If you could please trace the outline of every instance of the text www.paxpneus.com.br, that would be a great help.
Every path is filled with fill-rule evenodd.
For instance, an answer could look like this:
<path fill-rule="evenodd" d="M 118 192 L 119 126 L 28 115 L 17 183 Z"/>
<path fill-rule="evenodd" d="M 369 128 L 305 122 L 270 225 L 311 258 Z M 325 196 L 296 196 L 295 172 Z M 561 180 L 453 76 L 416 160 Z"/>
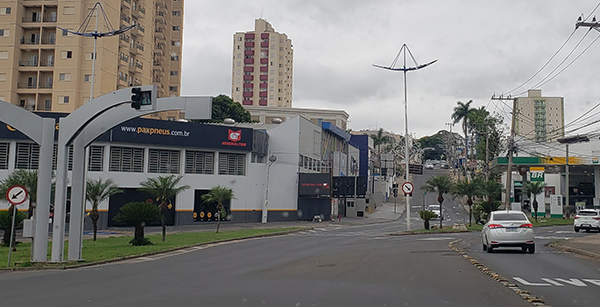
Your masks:
<path fill-rule="evenodd" d="M 152 135 L 156 134 L 161 135 L 179 136 L 188 137 L 191 133 L 188 131 L 174 130 L 157 128 L 139 127 L 135 127 L 121 126 L 121 130 L 124 132 L 128 132 L 140 134 L 147 134 Z"/>

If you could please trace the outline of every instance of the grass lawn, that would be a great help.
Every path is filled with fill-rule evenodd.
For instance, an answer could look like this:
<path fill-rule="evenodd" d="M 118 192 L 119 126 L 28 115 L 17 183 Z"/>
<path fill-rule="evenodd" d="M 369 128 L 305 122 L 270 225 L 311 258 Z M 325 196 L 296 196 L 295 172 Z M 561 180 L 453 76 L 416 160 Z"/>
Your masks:
<path fill-rule="evenodd" d="M 130 236 L 118 236 L 106 238 L 100 238 L 95 241 L 88 239 L 83 241 L 82 256 L 86 260 L 82 262 L 66 263 L 58 265 L 54 264 L 45 264 L 46 267 L 50 266 L 65 266 L 122 258 L 137 255 L 168 250 L 183 247 L 207 243 L 281 233 L 289 231 L 302 229 L 298 227 L 292 228 L 252 229 L 229 231 L 222 231 L 218 233 L 212 232 L 195 232 L 168 234 L 165 241 L 161 241 L 161 234 L 145 236 L 154 244 L 145 246 L 130 246 L 129 241 L 134 237 Z M 12 251 L 11 258 L 11 267 L 24 267 L 33 266 L 30 262 L 31 242 L 17 244 L 17 252 Z M 7 268 L 9 247 L 0 247 L 0 268 Z M 67 252 L 68 242 L 65 242 L 65 259 L 67 256 Z M 49 258 L 50 260 L 51 243 L 49 245 Z"/>

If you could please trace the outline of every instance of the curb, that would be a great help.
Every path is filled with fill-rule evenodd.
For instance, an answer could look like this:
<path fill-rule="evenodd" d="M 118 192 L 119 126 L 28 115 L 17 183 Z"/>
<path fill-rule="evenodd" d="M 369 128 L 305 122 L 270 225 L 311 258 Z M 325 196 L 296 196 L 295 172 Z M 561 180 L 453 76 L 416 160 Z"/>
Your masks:
<path fill-rule="evenodd" d="M 600 260 L 600 255 L 599 255 L 595 253 L 584 250 L 578 249 L 573 247 L 569 247 L 561 244 L 562 243 L 548 243 L 547 246 L 569 252 L 581 255 L 599 260 Z"/>

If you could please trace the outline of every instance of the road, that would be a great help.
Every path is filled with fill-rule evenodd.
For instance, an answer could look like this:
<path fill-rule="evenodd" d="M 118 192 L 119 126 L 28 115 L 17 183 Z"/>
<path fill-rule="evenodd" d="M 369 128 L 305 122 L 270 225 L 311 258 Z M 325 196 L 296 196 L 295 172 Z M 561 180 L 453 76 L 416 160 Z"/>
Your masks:
<path fill-rule="evenodd" d="M 543 299 L 547 305 L 556 306 L 597 306 L 600 299 L 600 261 L 575 255 L 545 246 L 553 240 L 581 237 L 590 234 L 574 233 L 572 226 L 535 227 L 536 253 L 532 255 L 521 252 L 520 248 L 499 250 L 491 254 L 483 252 L 481 240 L 477 233 L 461 242 L 462 248 L 471 256 L 490 269 L 494 271 L 520 287 Z"/>
<path fill-rule="evenodd" d="M 530 306 L 512 291 L 482 273 L 457 253 L 449 249 L 448 243 L 462 237 L 467 238 L 472 234 L 392 236 L 401 230 L 398 222 L 358 226 L 335 226 L 289 235 L 217 244 L 115 263 L 70 270 L 9 272 L 0 274 L 0 283 L 3 287 L 2 306 L 148 306 L 437 306 Z"/>

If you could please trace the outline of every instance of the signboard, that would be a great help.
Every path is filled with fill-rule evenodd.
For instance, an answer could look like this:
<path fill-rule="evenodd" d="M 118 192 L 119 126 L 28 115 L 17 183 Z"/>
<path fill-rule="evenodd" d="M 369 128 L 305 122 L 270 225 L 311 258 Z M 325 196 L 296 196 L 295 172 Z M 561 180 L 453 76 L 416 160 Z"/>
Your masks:
<path fill-rule="evenodd" d="M 298 197 L 318 197 L 322 196 L 329 197 L 331 192 L 330 185 L 331 187 L 331 177 L 329 173 L 300 173 L 299 176 Z"/>
<path fill-rule="evenodd" d="M 409 173 L 412 174 L 417 174 L 422 175 L 423 173 L 423 165 L 421 164 L 409 164 Z"/>
<path fill-rule="evenodd" d="M 530 167 L 530 181 L 535 182 L 544 182 L 544 167 Z"/>
<path fill-rule="evenodd" d="M 559 218 L 563 217 L 563 216 L 562 195 L 550 195 L 550 213 L 552 218 Z"/>
<path fill-rule="evenodd" d="M 410 182 L 404 182 L 402 185 L 402 191 L 406 194 L 412 194 L 414 187 L 412 183 Z"/>
<path fill-rule="evenodd" d="M 10 187 L 7 191 L 6 198 L 12 205 L 18 205 L 24 203 L 27 198 L 27 192 L 25 188 L 19 185 L 15 185 Z"/>

